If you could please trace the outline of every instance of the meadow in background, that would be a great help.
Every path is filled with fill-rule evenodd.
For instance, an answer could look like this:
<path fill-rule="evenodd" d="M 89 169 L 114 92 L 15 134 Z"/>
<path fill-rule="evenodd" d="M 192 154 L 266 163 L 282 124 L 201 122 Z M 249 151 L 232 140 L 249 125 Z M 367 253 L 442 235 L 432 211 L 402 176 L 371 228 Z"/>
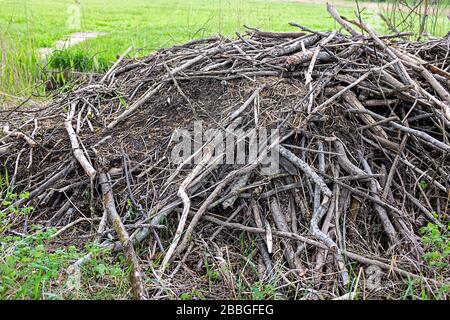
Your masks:
<path fill-rule="evenodd" d="M 314 3 L 310 1 L 242 0 L 154 0 L 150 1 L 140 0 L 119 1 L 93 0 L 76 1 L 70 0 L 0 0 L 0 86 L 1 98 L 16 96 L 22 97 L 32 94 L 36 97 L 45 94 L 43 83 L 46 79 L 46 74 L 42 69 L 69 70 L 83 72 L 101 72 L 107 69 L 130 45 L 137 49 L 137 54 L 144 56 L 157 49 L 188 41 L 195 38 L 200 38 L 218 34 L 233 36 L 235 31 L 244 29 L 243 25 L 274 31 L 297 31 L 287 23 L 295 22 L 316 30 L 326 30 L 335 27 L 334 22 L 326 11 L 325 0 Z M 91 39 L 61 51 L 56 50 L 45 62 L 41 61 L 43 48 L 51 48 L 59 40 L 75 32 L 102 32 L 100 37 Z M 372 2 L 368 9 L 364 9 L 361 16 L 381 32 L 385 25 L 377 14 L 376 6 Z M 354 18 L 356 7 L 353 2 L 339 1 L 338 6 L 343 15 Z M 449 30 L 449 20 L 442 14 L 437 16 L 435 33 L 442 34 Z M 360 3 L 360 8 L 364 7 L 364 3 Z"/>

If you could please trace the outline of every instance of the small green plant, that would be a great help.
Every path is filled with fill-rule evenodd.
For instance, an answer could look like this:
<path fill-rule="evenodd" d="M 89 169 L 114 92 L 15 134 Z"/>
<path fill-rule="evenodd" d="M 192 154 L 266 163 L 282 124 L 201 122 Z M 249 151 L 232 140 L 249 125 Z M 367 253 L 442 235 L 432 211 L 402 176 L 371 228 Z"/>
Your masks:
<path fill-rule="evenodd" d="M 420 180 L 419 184 L 419 188 L 423 191 L 425 191 L 428 186 L 428 184 L 426 180 Z"/>
<path fill-rule="evenodd" d="M 421 300 L 429 300 L 429 297 L 426 289 L 422 287 L 421 292 Z"/>
<path fill-rule="evenodd" d="M 53 249 L 46 244 L 55 230 L 44 231 L 38 227 L 33 227 L 34 233 L 25 237 L 9 236 L 1 238 L 0 253 L 0 299 L 41 299 L 44 292 L 49 291 L 56 285 L 63 269 L 73 260 L 78 256 L 76 249 L 72 246 L 64 249 Z"/>
<path fill-rule="evenodd" d="M 437 299 L 442 300 L 447 299 L 450 293 L 450 284 L 448 283 L 444 283 L 438 290 L 437 295 Z"/>
<path fill-rule="evenodd" d="M 125 215 L 124 220 L 129 221 L 134 221 L 135 217 L 136 219 L 137 211 L 131 199 L 129 197 L 127 200 L 127 211 Z"/>
<path fill-rule="evenodd" d="M 120 104 L 124 109 L 128 109 L 128 106 L 123 96 L 119 95 L 116 97 L 118 97 Z"/>
<path fill-rule="evenodd" d="M 80 250 L 80 256 L 84 257 L 89 256 L 85 263 L 81 265 L 79 270 L 69 274 L 65 282 L 64 291 L 64 299 L 94 299 L 99 300 L 108 299 L 123 299 L 129 297 L 129 290 L 128 275 L 129 271 L 124 266 L 124 259 L 123 255 L 113 256 L 110 250 L 102 247 L 96 242 L 86 244 L 84 250 Z"/>
<path fill-rule="evenodd" d="M 0 234 L 4 234 L 2 233 L 9 228 L 10 222 L 12 220 L 7 217 L 11 216 L 28 215 L 35 209 L 30 206 L 25 206 L 19 207 L 14 205 L 19 198 L 20 200 L 25 199 L 29 197 L 29 193 L 25 192 L 18 194 L 7 190 L 1 193 L 2 189 L 0 189 L 0 196 L 1 194 L 3 199 L 1 202 L 0 209 L 6 208 L 8 210 L 2 210 L 0 213 Z"/>
<path fill-rule="evenodd" d="M 4 190 L 8 190 L 9 186 L 9 175 L 8 170 L 6 166 L 4 166 L 4 173 L 3 175 L 1 171 L 0 174 L 0 196 L 3 196 L 3 192 Z"/>
<path fill-rule="evenodd" d="M 184 292 L 178 297 L 182 300 L 206 300 L 205 296 L 203 294 L 200 290 L 194 288 L 189 292 Z"/>
<path fill-rule="evenodd" d="M 426 252 L 424 256 L 425 261 L 432 267 L 442 270 L 449 268 L 450 244 L 450 236 L 449 238 L 450 223 L 448 224 L 446 230 L 437 225 L 430 222 L 425 226 L 421 228 L 420 231 L 422 235 L 422 241 L 425 246 Z"/>
<path fill-rule="evenodd" d="M 123 256 L 119 255 L 117 260 L 112 256 L 109 251 L 95 243 L 88 243 L 84 249 L 78 249 L 74 246 L 69 246 L 57 249 L 51 241 L 51 237 L 55 233 L 55 229 L 44 229 L 39 226 L 31 226 L 29 235 L 23 236 L 6 236 L 0 237 L 0 299 L 52 299 L 81 298 L 110 299 L 120 296 L 126 297 L 128 290 L 127 271 L 123 267 Z M 75 290 L 67 288 L 68 275 L 66 271 L 71 264 L 89 253 L 90 259 L 80 267 L 80 287 Z"/>
<path fill-rule="evenodd" d="M 13 205 L 17 200 L 20 200 L 25 199 L 29 197 L 29 193 L 28 192 L 24 192 L 19 194 L 12 192 L 7 191 L 4 199 L 1 203 L 3 207 L 7 208 L 10 213 L 17 214 L 28 214 L 32 212 L 33 208 L 34 207 L 22 207 L 20 208 Z"/>
<path fill-rule="evenodd" d="M 180 299 L 183 300 L 192 300 L 192 294 L 187 292 L 184 292 L 186 293 L 182 293 L 180 296 Z"/>
<path fill-rule="evenodd" d="M 126 279 L 126 275 L 124 271 L 121 266 L 121 261 L 112 262 L 110 258 L 110 251 L 106 249 L 101 247 L 96 243 L 88 243 L 86 247 L 87 252 L 91 254 L 91 258 L 87 264 L 82 268 L 83 272 L 86 277 L 93 277 L 97 280 L 101 280 L 107 277 L 111 278 L 114 280 Z"/>
<path fill-rule="evenodd" d="M 204 266 L 206 270 L 209 282 L 212 284 L 213 284 L 220 280 L 220 274 L 216 271 L 212 270 L 209 264 L 208 259 L 209 258 L 205 257 L 204 262 Z"/>
<path fill-rule="evenodd" d="M 405 300 L 414 299 L 414 294 L 415 280 L 410 278 L 408 278 L 406 283 L 406 287 L 403 291 L 402 296 L 402 300 Z M 422 291 L 422 295 L 423 297 L 423 293 Z"/>

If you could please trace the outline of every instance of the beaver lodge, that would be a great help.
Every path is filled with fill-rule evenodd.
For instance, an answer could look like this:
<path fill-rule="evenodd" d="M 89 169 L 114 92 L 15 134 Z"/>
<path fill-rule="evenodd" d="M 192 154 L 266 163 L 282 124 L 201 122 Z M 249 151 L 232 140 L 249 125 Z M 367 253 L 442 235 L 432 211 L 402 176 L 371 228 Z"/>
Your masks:
<path fill-rule="evenodd" d="M 430 223 L 445 231 L 448 225 L 450 170 L 450 37 L 434 38 L 424 41 L 409 41 L 406 33 L 380 36 L 362 21 L 348 21 L 329 5 L 329 10 L 341 28 L 330 32 L 317 32 L 296 24 L 298 32 L 286 33 L 265 32 L 250 28 L 233 39 L 222 37 L 202 39 L 158 51 L 144 58 L 128 59 L 123 55 L 106 74 L 93 76 L 68 93 L 61 93 L 48 106 L 25 110 L 20 106 L 4 113 L 0 121 L 4 133 L 0 140 L 0 159 L 9 172 L 10 187 L 29 194 L 2 207 L 3 219 L 10 224 L 5 233 L 27 234 L 33 224 L 57 228 L 52 238 L 55 247 L 70 244 L 80 246 L 90 239 L 115 252 L 123 252 L 130 269 L 131 295 L 135 298 L 176 298 L 183 292 L 203 286 L 206 298 L 236 298 L 237 278 L 248 283 L 272 283 L 283 298 L 323 299 L 340 297 L 350 291 L 357 276 L 369 269 L 379 274 L 382 286 L 367 288 L 370 298 L 381 297 L 400 288 L 398 284 L 405 279 L 416 280 L 431 288 L 438 288 L 449 281 L 448 267 L 440 275 L 426 264 L 423 258 L 428 249 L 421 237 L 420 229 Z M 11 209 L 30 206 L 35 209 L 28 215 L 15 215 Z M 84 257 L 69 268 L 68 273 L 74 272 L 90 257 Z M 215 269 L 216 275 L 212 286 L 209 271 Z"/>

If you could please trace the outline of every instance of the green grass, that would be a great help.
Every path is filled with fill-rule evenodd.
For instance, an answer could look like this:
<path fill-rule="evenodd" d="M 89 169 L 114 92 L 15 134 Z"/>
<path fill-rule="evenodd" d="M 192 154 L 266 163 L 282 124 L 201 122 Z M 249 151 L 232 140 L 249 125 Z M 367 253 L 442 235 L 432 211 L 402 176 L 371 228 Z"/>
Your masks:
<path fill-rule="evenodd" d="M 55 230 L 50 229 L 44 232 L 40 226 L 32 226 L 29 234 L 22 236 L 0 236 L 0 300 L 11 299 L 30 299 L 34 300 L 63 299 L 114 299 L 127 298 L 129 289 L 127 272 L 124 267 L 123 256 L 115 258 L 106 250 L 95 244 L 87 244 L 83 249 L 78 249 L 74 246 L 57 247 L 51 241 L 51 237 Z M 88 252 L 92 258 L 80 267 L 79 275 L 67 274 L 68 267 Z M 79 280 L 72 280 L 72 286 L 68 284 L 71 278 Z"/>
<path fill-rule="evenodd" d="M 74 4 L 74 0 L 0 0 L 0 97 L 6 93 L 17 96 L 24 96 L 31 93 L 44 94 L 43 87 L 39 85 L 45 79 L 39 57 L 39 48 L 52 47 L 56 41 L 73 32 L 80 31 L 106 32 L 106 35 L 82 43 L 62 52 L 54 54 L 49 66 L 55 69 L 71 68 L 81 71 L 103 71 L 123 52 L 130 46 L 139 49 L 137 55 L 144 55 L 156 49 L 186 42 L 191 39 L 218 34 L 233 35 L 236 30 L 243 30 L 243 24 L 274 31 L 295 31 L 287 23 L 292 21 L 319 30 L 325 30 L 335 27 L 334 22 L 327 13 L 325 4 L 307 4 L 283 0 L 132 0 L 125 1 L 115 0 L 80 0 L 81 24 L 79 28 L 72 28 L 67 24 L 71 9 Z M 372 12 L 366 11 L 363 17 L 380 30 L 380 19 Z M 353 9 L 346 6 L 339 9 L 342 15 L 353 17 Z M 442 30 L 449 30 L 446 17 L 442 17 Z"/>
<path fill-rule="evenodd" d="M 87 41 L 71 48 L 66 53 L 58 55 L 59 62 L 53 62 L 53 66 L 66 66 L 67 57 L 77 57 L 79 63 L 89 66 L 87 70 L 103 70 L 130 46 L 141 49 L 138 54 L 144 55 L 156 49 L 187 41 L 191 39 L 218 34 L 233 35 L 236 30 L 243 30 L 243 24 L 270 30 L 280 31 L 295 30 L 286 23 L 293 21 L 320 30 L 332 28 L 334 24 L 328 14 L 324 5 L 304 4 L 283 1 L 247 0 L 157 0 L 147 1 L 143 0 L 113 1 L 99 0 L 81 1 L 81 30 L 70 30 L 67 25 L 68 9 L 74 1 L 46 0 L 35 1 L 27 0 L 0 0 L 0 38 L 1 42 L 0 91 L 19 96 L 27 95 L 31 92 L 42 93 L 42 90 L 35 90 L 34 86 L 41 76 L 37 48 L 50 47 L 58 40 L 74 31 L 87 31 L 106 32 L 107 35 Z M 342 14 L 351 15 L 351 9 L 342 9 Z M 89 61 L 80 61 L 80 57 Z"/>

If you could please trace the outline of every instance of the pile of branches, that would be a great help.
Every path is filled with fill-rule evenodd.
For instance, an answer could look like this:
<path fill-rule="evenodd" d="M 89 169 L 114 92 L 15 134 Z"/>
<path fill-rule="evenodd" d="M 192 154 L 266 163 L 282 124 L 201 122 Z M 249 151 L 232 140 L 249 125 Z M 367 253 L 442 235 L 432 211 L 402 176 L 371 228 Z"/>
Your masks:
<path fill-rule="evenodd" d="M 45 107 L 25 109 L 21 106 L 2 113 L 1 123 L 4 133 L 0 140 L 0 159 L 9 172 L 9 190 L 28 191 L 27 195 L 2 208 L 4 233 L 26 234 L 33 223 L 58 228 L 53 241 L 78 244 L 93 239 L 104 247 L 123 252 L 130 267 L 131 291 L 135 299 L 173 297 L 199 281 L 205 255 L 220 274 L 223 295 L 235 292 L 235 280 L 274 282 L 285 297 L 333 298 L 347 292 L 361 277 L 362 266 L 375 268 L 384 282 L 418 279 L 433 289 L 448 281 L 448 268 L 437 273 L 423 259 L 426 248 L 421 239 L 420 229 L 429 222 L 446 231 L 449 215 L 450 41 L 448 37 L 419 42 L 405 40 L 406 33 L 380 36 L 361 20 L 348 21 L 329 4 L 328 10 L 342 29 L 321 33 L 293 23 L 299 32 L 282 33 L 266 32 L 251 28 L 234 39 L 220 37 L 202 39 L 159 51 L 141 59 L 125 59 L 129 52 L 124 53 L 105 75 L 94 75 L 70 92 L 61 94 Z M 180 162 L 173 161 L 174 131 L 182 127 L 194 132 L 194 122 L 201 120 L 205 128 L 219 129 L 223 136 L 235 135 L 233 152 L 240 140 L 252 147 L 251 134 L 264 128 L 272 129 L 256 158 L 241 164 L 224 164 L 215 137 L 200 137 L 198 152 Z M 279 170 L 272 174 L 263 174 L 262 166 L 279 154 Z M 12 208 L 34 207 L 32 214 L 17 216 Z M 374 297 L 382 289 L 371 288 Z M 90 257 L 86 257 L 73 265 L 78 266 Z M 244 267 L 250 263 L 257 272 Z M 212 297 L 227 297 L 216 292 Z"/>

